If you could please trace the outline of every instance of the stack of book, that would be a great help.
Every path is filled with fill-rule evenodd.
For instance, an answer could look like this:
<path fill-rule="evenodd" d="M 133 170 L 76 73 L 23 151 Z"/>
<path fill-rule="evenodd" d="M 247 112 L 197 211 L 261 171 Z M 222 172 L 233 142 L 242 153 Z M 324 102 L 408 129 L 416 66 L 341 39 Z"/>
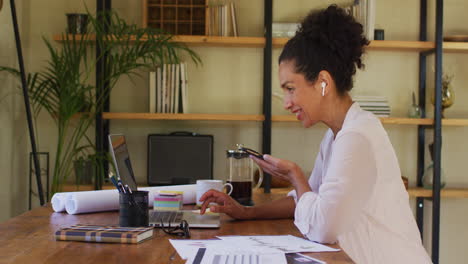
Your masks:
<path fill-rule="evenodd" d="M 352 5 L 345 7 L 345 10 L 351 15 L 360 23 L 361 23 L 363 27 L 364 33 L 368 40 L 374 40 L 375 15 L 376 0 L 354 0 Z"/>
<path fill-rule="evenodd" d="M 299 23 L 289 23 L 273 22 L 272 25 L 272 36 L 275 37 L 283 37 L 290 38 L 294 37 L 294 36 L 300 25 Z"/>
<path fill-rule="evenodd" d="M 207 17 L 208 23 L 207 22 L 208 27 L 207 30 L 209 36 L 238 36 L 238 30 L 235 6 L 233 2 L 223 4 L 210 4 L 207 9 L 208 19 Z"/>
<path fill-rule="evenodd" d="M 188 102 L 187 98 L 188 94 L 188 87 L 187 66 L 185 62 L 180 64 L 165 64 L 157 68 L 156 70 L 149 73 L 149 113 L 188 113 Z"/>
<path fill-rule="evenodd" d="M 357 102 L 363 110 L 365 110 L 371 112 L 377 116 L 382 117 L 388 117 L 390 114 L 390 107 L 386 97 L 380 96 L 353 96 L 353 101 Z"/>

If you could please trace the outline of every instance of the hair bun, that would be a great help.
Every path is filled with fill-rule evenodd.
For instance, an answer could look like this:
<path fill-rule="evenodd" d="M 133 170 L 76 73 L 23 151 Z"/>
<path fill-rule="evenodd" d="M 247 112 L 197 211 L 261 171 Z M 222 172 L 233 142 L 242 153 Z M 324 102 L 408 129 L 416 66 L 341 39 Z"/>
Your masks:
<path fill-rule="evenodd" d="M 363 27 L 353 17 L 349 15 L 342 9 L 335 5 L 331 5 L 325 10 L 313 16 L 309 15 L 303 20 L 299 29 L 298 34 L 317 45 L 328 49 L 332 52 L 337 53 L 347 59 L 352 59 L 361 67 L 360 58 L 364 50 L 363 48 L 368 42 L 363 35 Z M 351 47 L 352 52 L 346 52 L 345 47 Z"/>

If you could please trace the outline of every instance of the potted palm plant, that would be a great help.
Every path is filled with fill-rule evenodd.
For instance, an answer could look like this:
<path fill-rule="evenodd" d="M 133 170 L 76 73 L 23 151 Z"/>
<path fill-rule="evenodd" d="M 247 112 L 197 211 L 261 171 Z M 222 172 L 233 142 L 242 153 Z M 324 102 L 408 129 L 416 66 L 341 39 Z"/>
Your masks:
<path fill-rule="evenodd" d="M 52 194 L 61 191 L 62 186 L 74 169 L 73 162 L 91 156 L 94 164 L 102 164 L 107 158 L 104 153 L 96 153 L 95 145 L 88 135 L 89 130 L 93 126 L 96 113 L 100 113 L 110 91 L 114 87 L 122 75 L 133 77 L 138 75 L 137 70 L 144 68 L 152 68 L 163 63 L 179 63 L 179 53 L 185 53 L 197 64 L 201 62 L 197 54 L 184 45 L 172 41 L 173 36 L 158 29 L 146 28 L 139 28 L 135 25 L 128 24 L 114 12 L 103 12 L 95 15 L 89 14 L 89 26 L 85 34 L 79 35 L 62 34 L 62 43 L 58 48 L 54 47 L 47 38 L 43 38 L 50 54 L 46 67 L 38 72 L 28 74 L 28 87 L 35 117 L 44 110 L 50 115 L 56 124 L 58 133 L 52 185 Z M 98 60 L 104 61 L 108 67 L 102 73 L 102 87 L 96 87 L 92 82 Z M 90 45 L 93 40 L 98 49 L 107 56 L 97 57 Z M 0 71 L 6 71 L 19 76 L 19 71 L 11 68 L 0 67 Z M 103 178 L 103 167 L 98 167 L 97 176 Z"/>

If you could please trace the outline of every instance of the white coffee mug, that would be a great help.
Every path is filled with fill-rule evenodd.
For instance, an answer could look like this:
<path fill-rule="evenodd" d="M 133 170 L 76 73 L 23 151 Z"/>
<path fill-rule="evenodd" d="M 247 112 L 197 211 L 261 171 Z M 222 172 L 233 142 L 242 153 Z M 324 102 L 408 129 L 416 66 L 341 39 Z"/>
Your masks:
<path fill-rule="evenodd" d="M 223 180 L 197 180 L 196 185 L 197 183 L 196 191 L 197 189 L 196 196 L 196 202 L 197 206 L 201 206 L 202 204 L 203 203 L 198 200 L 202 197 L 204 193 L 211 189 L 214 189 L 218 191 L 223 191 L 223 187 L 229 186 L 229 190 L 227 194 L 230 195 L 233 189 L 232 185 L 229 183 L 223 184 Z"/>

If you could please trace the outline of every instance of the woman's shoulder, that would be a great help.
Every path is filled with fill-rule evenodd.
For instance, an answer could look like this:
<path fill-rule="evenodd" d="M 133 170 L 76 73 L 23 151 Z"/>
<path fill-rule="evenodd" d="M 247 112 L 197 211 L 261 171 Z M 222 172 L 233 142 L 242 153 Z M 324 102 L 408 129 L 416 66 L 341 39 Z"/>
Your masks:
<path fill-rule="evenodd" d="M 360 109 L 353 114 L 353 115 L 346 118 L 342 128 L 340 132 L 336 137 L 341 136 L 352 133 L 357 133 L 362 135 L 366 137 L 384 132 L 382 124 L 379 118 L 378 118 L 373 114 L 369 112 Z"/>

